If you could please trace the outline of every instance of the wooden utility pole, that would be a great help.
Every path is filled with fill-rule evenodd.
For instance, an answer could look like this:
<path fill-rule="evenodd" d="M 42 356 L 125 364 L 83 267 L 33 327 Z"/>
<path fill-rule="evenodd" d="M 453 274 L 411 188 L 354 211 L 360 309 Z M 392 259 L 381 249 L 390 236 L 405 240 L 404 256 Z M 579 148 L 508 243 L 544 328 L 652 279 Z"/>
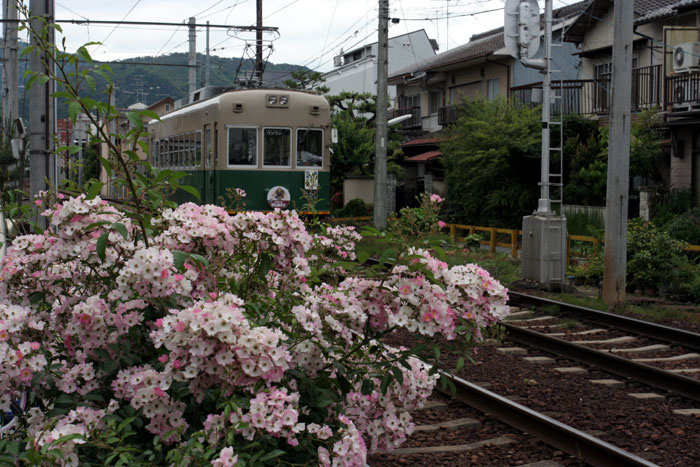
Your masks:
<path fill-rule="evenodd" d="M 375 228 L 384 229 L 387 225 L 387 113 L 388 91 L 388 30 L 389 8 L 388 0 L 379 0 L 378 48 L 377 53 L 377 85 L 376 116 L 375 120 L 376 126 L 375 138 L 376 144 L 374 179 L 374 199 L 373 220 Z"/>
<path fill-rule="evenodd" d="M 614 26 L 612 68 L 612 105 L 610 115 L 610 131 L 608 155 L 608 167 L 606 205 L 605 252 L 604 261 L 603 298 L 609 309 L 623 306 L 626 298 L 626 275 L 627 227 L 629 188 L 629 171 L 631 111 L 631 82 L 633 35 L 633 16 L 634 4 L 633 0 L 614 0 Z"/>
<path fill-rule="evenodd" d="M 52 134 L 54 130 L 54 123 L 53 100 L 51 96 L 54 82 L 50 80 L 43 84 L 36 80 L 30 91 L 30 196 L 34 196 L 40 192 L 49 188 L 45 180 L 48 180 L 51 185 L 55 184 L 54 172 L 55 168 L 55 158 L 52 152 Z M 54 16 L 54 5 L 53 0 L 30 0 L 30 11 L 34 17 L 44 17 L 49 24 L 53 22 Z M 37 48 L 37 53 L 30 54 L 29 67 L 32 72 L 40 74 L 49 74 L 51 70 L 45 66 L 54 66 L 48 61 L 46 53 Z M 51 44 L 55 43 L 53 28 L 44 26 L 41 21 L 35 19 L 30 23 L 34 32 L 31 34 L 30 45 L 38 46 L 37 34 L 44 34 L 43 40 Z M 45 221 L 43 217 L 39 221 Z"/>
<path fill-rule="evenodd" d="M 189 58 L 188 56 L 189 74 L 188 78 L 189 84 L 189 94 L 188 98 L 191 99 L 196 89 L 196 80 L 197 76 L 196 69 L 196 33 L 195 26 L 196 22 L 194 17 L 190 17 L 188 26 L 189 32 L 188 38 L 189 40 Z"/>
<path fill-rule="evenodd" d="M 4 39 L 3 60 L 3 101 L 2 99 L 3 111 L 2 116 L 4 125 L 19 117 L 18 92 L 18 36 L 17 29 L 18 25 L 15 21 L 18 16 L 16 0 L 3 0 L 3 8 L 4 16 L 8 21 L 3 23 L 4 30 L 3 35 Z"/>
<path fill-rule="evenodd" d="M 262 86 L 263 76 L 263 4 L 262 0 L 257 0 L 256 9 L 257 16 L 256 33 L 256 49 L 255 72 L 255 76 L 257 77 L 259 85 Z"/>

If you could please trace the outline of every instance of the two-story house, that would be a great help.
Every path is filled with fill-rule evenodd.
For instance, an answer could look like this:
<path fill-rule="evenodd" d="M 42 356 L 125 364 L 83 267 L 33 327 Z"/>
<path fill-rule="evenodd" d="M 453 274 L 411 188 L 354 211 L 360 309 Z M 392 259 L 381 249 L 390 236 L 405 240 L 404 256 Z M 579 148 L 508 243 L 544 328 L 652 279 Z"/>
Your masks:
<path fill-rule="evenodd" d="M 325 85 L 330 88 L 329 95 L 337 95 L 343 92 L 352 92 L 376 94 L 377 64 L 377 41 L 370 44 L 343 52 L 334 58 L 334 69 L 323 74 Z M 435 40 L 429 39 L 424 29 L 389 38 L 388 43 L 388 70 L 389 76 L 398 70 L 434 56 L 439 47 Z M 389 86 L 388 92 L 391 100 L 397 92 L 395 86 Z"/>
<path fill-rule="evenodd" d="M 456 117 L 455 108 L 459 103 L 481 99 L 491 100 L 501 96 L 515 96 L 528 102 L 533 98 L 533 89 L 541 88 L 542 76 L 538 70 L 528 68 L 509 55 L 504 45 L 503 27 L 471 36 L 469 42 L 418 63 L 408 66 L 389 75 L 389 84 L 397 86 L 397 94 L 394 103 L 393 116 L 412 115 L 401 124 L 409 140 L 402 145 L 404 153 L 404 190 L 411 196 L 424 190 L 437 192 L 444 188 L 441 182 L 443 173 L 436 135 L 430 135 L 455 122 Z M 552 55 L 553 68 L 560 70 L 564 80 L 575 80 L 579 79 L 579 58 L 573 53 L 577 51 L 573 44 L 563 43 Z M 562 32 L 571 24 L 588 3 L 584 1 L 553 10 L 553 35 L 555 43 L 561 43 Z M 537 57 L 542 57 L 544 47 L 540 47 Z"/>
<path fill-rule="evenodd" d="M 658 109 L 657 119 L 660 128 L 668 131 L 671 139 L 671 155 L 669 165 L 668 182 L 671 189 L 693 189 L 696 205 L 700 206 L 700 41 L 699 30 L 700 0 L 636 0 L 633 45 L 632 112 L 648 109 Z M 582 80 L 577 85 L 581 104 L 580 112 L 606 121 L 610 103 L 610 81 L 612 69 L 613 2 L 609 0 L 593 0 L 566 32 L 565 40 L 578 44 L 578 55 L 581 59 Z"/>

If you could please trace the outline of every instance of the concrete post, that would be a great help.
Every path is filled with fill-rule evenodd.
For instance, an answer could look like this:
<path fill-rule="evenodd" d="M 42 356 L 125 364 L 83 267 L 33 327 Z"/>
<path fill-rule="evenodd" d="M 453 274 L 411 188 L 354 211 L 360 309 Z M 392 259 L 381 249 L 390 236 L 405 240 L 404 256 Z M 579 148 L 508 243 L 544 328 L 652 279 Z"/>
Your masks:
<path fill-rule="evenodd" d="M 606 219 L 603 286 L 603 298 L 609 309 L 623 306 L 626 298 L 626 264 L 629 175 L 631 92 L 631 67 L 632 63 L 634 4 L 633 0 L 615 0 L 614 7 L 612 82 L 612 104 L 610 114 L 610 129 L 606 202 Z"/>
<path fill-rule="evenodd" d="M 655 193 L 653 188 L 649 187 L 640 187 L 640 217 L 646 221 L 650 221 L 652 217 L 652 213 L 654 197 Z"/>
<path fill-rule="evenodd" d="M 375 135 L 376 145 L 374 180 L 374 205 L 373 218 L 374 226 L 379 229 L 386 229 L 387 221 L 387 130 L 388 74 L 387 68 L 388 58 L 388 27 L 389 5 L 388 0 L 379 0 L 378 50 L 377 55 L 377 82 L 376 121 L 376 131 Z"/>
<path fill-rule="evenodd" d="M 197 75 L 196 71 L 196 41 L 195 18 L 190 16 L 188 25 L 189 33 L 189 55 L 188 59 L 189 71 L 188 81 L 189 87 L 189 92 L 188 101 L 191 100 L 192 96 L 196 89 L 196 79 Z"/>
<path fill-rule="evenodd" d="M 52 153 L 52 140 L 51 136 L 54 131 L 54 123 L 53 100 L 50 96 L 52 92 L 53 82 L 49 81 L 42 85 L 37 80 L 30 90 L 30 196 L 34 196 L 41 191 L 48 189 L 47 180 L 52 184 L 54 183 L 55 159 Z M 35 17 L 45 17 L 50 24 L 53 20 L 53 0 L 30 0 L 30 10 Z M 50 72 L 44 64 L 48 62 L 45 52 L 39 51 L 35 54 L 31 54 L 29 62 L 30 70 L 36 73 L 45 74 Z M 54 28 L 45 28 L 45 41 L 54 44 Z M 37 34 L 41 34 L 42 24 L 39 20 L 33 20 L 31 26 Z M 38 41 L 33 33 L 30 40 L 31 45 L 38 46 Z M 45 220 L 42 216 L 39 220 L 40 226 L 45 226 Z"/>
<path fill-rule="evenodd" d="M 4 71 L 3 76 L 3 124 L 10 122 L 19 117 L 18 104 L 18 35 L 17 30 L 18 24 L 13 20 L 17 20 L 18 14 L 15 0 L 4 0 L 4 16 L 8 21 L 3 24 L 4 28 L 3 37 L 5 37 L 3 55 L 3 67 Z"/>

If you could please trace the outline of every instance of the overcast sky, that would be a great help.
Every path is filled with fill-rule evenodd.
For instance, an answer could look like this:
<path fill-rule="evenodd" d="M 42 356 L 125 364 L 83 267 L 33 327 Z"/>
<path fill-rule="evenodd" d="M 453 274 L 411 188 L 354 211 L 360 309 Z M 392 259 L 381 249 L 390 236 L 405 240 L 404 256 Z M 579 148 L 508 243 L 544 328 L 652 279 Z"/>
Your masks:
<path fill-rule="evenodd" d="M 274 63 L 294 63 L 322 71 L 330 70 L 333 65 L 332 57 L 339 54 L 341 47 L 346 50 L 377 41 L 377 0 L 263 0 L 264 25 L 279 27 L 279 36 L 266 35 L 265 39 L 272 40 L 273 52 L 269 60 Z M 256 22 L 256 0 L 203 0 L 199 2 L 180 0 L 56 0 L 56 19 L 79 19 L 184 22 L 191 16 L 196 17 L 197 23 L 209 21 L 213 24 L 251 26 Z M 438 41 L 441 51 L 466 43 L 471 35 L 503 25 L 502 0 L 390 0 L 390 17 L 400 19 L 399 23 L 390 25 L 389 33 L 390 37 L 425 28 L 429 37 Z M 187 27 L 182 27 L 79 25 L 62 24 L 68 46 L 74 48 L 86 41 L 101 41 L 104 45 L 92 49 L 95 58 L 99 60 L 112 60 L 151 55 L 166 55 L 173 52 L 187 52 Z M 243 57 L 246 41 L 250 44 L 254 39 L 254 33 L 235 33 L 231 30 L 211 29 L 210 43 L 214 56 Z M 205 31 L 200 29 L 197 36 L 197 51 L 204 53 L 206 45 Z"/>

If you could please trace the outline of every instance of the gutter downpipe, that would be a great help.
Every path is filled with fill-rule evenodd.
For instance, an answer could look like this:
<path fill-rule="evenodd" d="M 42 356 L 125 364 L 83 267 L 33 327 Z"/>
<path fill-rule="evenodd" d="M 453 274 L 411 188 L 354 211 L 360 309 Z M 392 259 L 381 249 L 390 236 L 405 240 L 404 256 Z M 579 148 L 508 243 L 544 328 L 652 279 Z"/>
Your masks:
<path fill-rule="evenodd" d="M 510 98 L 511 88 L 511 70 L 510 65 L 500 63 L 495 61 L 489 60 L 489 56 L 493 55 L 493 52 L 483 58 L 487 61 L 486 62 L 495 64 L 501 66 L 506 67 L 507 71 L 507 98 Z"/>

